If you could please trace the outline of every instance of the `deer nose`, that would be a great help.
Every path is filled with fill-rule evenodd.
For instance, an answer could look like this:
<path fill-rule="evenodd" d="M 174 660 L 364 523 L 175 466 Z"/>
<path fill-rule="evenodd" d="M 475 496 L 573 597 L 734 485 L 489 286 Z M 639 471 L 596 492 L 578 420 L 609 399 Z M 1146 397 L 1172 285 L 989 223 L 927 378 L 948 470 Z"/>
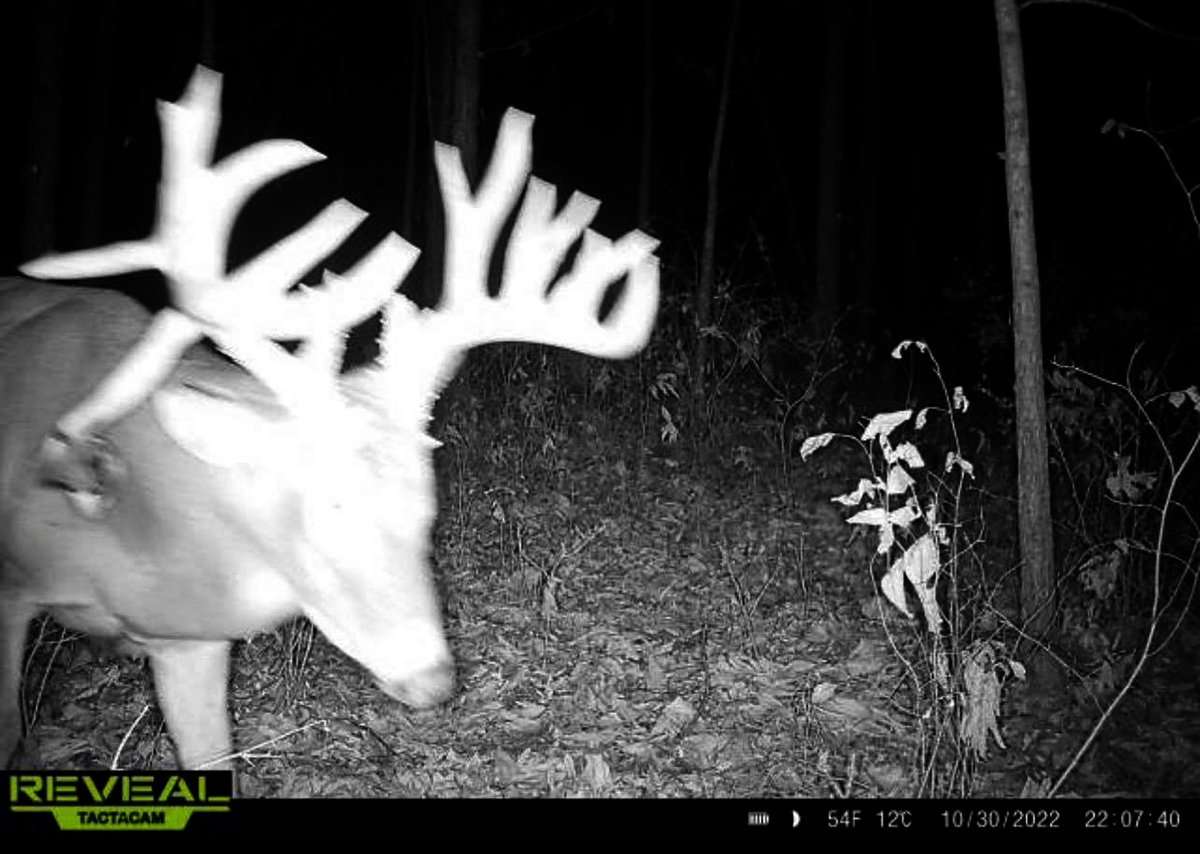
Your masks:
<path fill-rule="evenodd" d="M 381 689 L 390 696 L 411 707 L 421 709 L 432 707 L 444 701 L 452 694 L 455 683 L 455 675 L 452 663 L 446 661 L 437 663 L 403 679 L 380 682 Z"/>

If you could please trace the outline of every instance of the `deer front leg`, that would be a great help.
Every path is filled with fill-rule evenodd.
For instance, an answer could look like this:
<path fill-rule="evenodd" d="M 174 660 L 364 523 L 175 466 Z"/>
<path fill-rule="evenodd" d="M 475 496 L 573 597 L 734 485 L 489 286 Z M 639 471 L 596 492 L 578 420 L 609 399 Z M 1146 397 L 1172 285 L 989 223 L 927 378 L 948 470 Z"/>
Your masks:
<path fill-rule="evenodd" d="M 192 641 L 180 640 L 153 643 L 149 650 L 160 707 L 175 745 L 180 765 L 186 769 L 232 770 L 232 742 L 227 705 L 230 641 Z"/>
<path fill-rule="evenodd" d="M 16 596 L 0 593 L 0 768 L 8 767 L 22 735 L 22 718 L 19 693 L 26 635 L 29 623 L 36 613 L 36 608 Z"/>

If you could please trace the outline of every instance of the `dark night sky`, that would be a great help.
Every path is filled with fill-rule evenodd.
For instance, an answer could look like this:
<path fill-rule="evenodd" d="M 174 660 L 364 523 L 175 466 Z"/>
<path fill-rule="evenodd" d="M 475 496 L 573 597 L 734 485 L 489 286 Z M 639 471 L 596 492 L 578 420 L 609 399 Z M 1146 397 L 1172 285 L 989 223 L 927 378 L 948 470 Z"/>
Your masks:
<path fill-rule="evenodd" d="M 983 323 L 1007 329 L 1008 272 L 1002 159 L 1003 132 L 995 29 L 991 2 L 779 3 L 744 1 L 723 171 L 718 258 L 722 273 L 748 294 L 781 294 L 801 303 L 810 298 L 814 273 L 822 91 L 835 7 L 844 16 L 843 248 L 844 293 L 868 296 L 881 348 L 901 337 L 939 337 L 961 359 L 975 361 Z M 1094 5 L 1041 3 L 1023 11 L 1039 248 L 1051 355 L 1073 336 L 1072 355 L 1123 360 L 1138 337 L 1150 337 L 1163 352 L 1178 344 L 1193 346 L 1198 326 L 1191 306 L 1200 268 L 1200 234 L 1162 154 L 1145 138 L 1100 133 L 1109 118 L 1157 131 L 1188 185 L 1200 181 L 1200 16 L 1185 3 L 1121 3 L 1162 31 Z M 263 247 L 340 194 L 377 215 L 371 227 L 399 229 L 406 179 L 426 188 L 432 172 L 425 83 L 417 87 L 416 176 L 405 176 L 412 91 L 439 48 L 420 3 L 216 3 L 213 28 L 217 68 L 225 74 L 224 122 L 219 152 L 270 136 L 298 137 L 329 156 L 329 162 L 278 182 L 251 203 L 235 237 L 234 260 Z M 10 223 L 23 220 L 30 121 L 41 107 L 37 71 L 51 66 L 60 74 L 62 129 L 54 249 L 81 248 L 84 195 L 103 205 L 101 240 L 141 237 L 152 219 L 159 152 L 153 98 L 176 99 L 201 54 L 201 2 L 60 4 L 49 36 L 35 36 L 51 5 L 6 12 L 0 85 L 8 118 L 0 187 Z M 511 104 L 536 114 L 534 171 L 566 192 L 578 188 L 604 201 L 597 228 L 613 238 L 634 226 L 640 135 L 642 4 L 617 0 L 562 2 L 485 2 L 481 55 L 482 149 L 488 152 L 503 108 Z M 661 239 L 667 290 L 686 291 L 693 284 L 700 244 L 705 180 L 729 10 L 728 3 L 663 2 L 656 5 L 654 34 L 655 112 L 651 230 Z M 106 139 L 100 193 L 85 191 L 85 141 L 98 133 Z M 873 186 L 877 193 L 878 250 L 866 264 L 859 241 L 867 218 L 862 202 Z M 18 226 L 5 229 L 0 251 L 7 272 L 23 260 Z M 95 105 L 97 67 L 109 68 L 107 108 Z M 426 248 L 429 228 L 420 213 L 410 240 Z"/>

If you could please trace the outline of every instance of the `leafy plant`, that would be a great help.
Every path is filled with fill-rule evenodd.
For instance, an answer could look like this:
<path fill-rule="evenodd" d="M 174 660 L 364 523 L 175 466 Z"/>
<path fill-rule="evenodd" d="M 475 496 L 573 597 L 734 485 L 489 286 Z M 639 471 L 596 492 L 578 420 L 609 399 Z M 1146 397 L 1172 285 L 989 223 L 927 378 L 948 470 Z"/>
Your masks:
<path fill-rule="evenodd" d="M 893 637 L 893 649 L 904 663 L 918 698 L 927 697 L 927 708 L 917 716 L 933 723 L 935 731 L 955 734 L 969 761 L 986 755 L 989 734 L 1003 748 L 998 722 L 1001 688 L 1008 676 L 1024 677 L 1023 665 L 1008 656 L 1004 644 L 994 639 L 970 639 L 971 632 L 957 619 L 961 611 L 956 596 L 959 563 L 967 550 L 962 533 L 963 496 L 976 472 L 959 445 L 956 417 L 969 411 L 969 400 L 961 387 L 948 390 L 938 364 L 925 342 L 904 340 L 891 352 L 899 360 L 911 346 L 929 359 L 943 394 L 945 406 L 887 412 L 873 416 L 860 436 L 827 432 L 807 437 L 800 448 L 804 461 L 836 439 L 849 440 L 862 451 L 867 471 L 852 490 L 831 499 L 847 508 L 860 508 L 846 522 L 876 529 L 875 557 L 889 562 L 878 586 L 888 602 L 910 619 L 916 617 L 907 600 L 910 589 L 919 604 L 925 629 L 924 649 L 925 677 L 921 677 Z M 901 437 L 902 429 L 920 433 L 937 414 L 946 418 L 953 446 L 944 454 L 939 472 L 930 472 L 914 439 Z M 950 614 L 946 613 L 938 599 L 943 588 L 950 594 Z M 922 780 L 930 779 L 931 766 L 922 769 Z"/>

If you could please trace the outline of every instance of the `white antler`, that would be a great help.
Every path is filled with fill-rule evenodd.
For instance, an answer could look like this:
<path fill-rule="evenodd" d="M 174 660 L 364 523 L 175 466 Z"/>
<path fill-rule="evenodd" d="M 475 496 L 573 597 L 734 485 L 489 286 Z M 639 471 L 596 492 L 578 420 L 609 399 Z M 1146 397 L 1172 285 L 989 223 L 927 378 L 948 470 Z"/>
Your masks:
<path fill-rule="evenodd" d="M 478 192 L 472 196 L 457 149 L 439 144 L 434 153 L 446 211 L 447 234 L 444 293 L 436 311 L 421 311 L 393 289 L 415 262 L 418 250 L 391 233 L 344 277 L 326 275 L 323 288 L 287 293 L 294 282 L 356 229 L 365 214 L 342 199 L 330 205 L 313 220 L 230 275 L 225 273 L 225 250 L 236 213 L 251 193 L 276 176 L 322 158 L 302 143 L 278 139 L 253 145 L 215 165 L 211 163 L 219 119 L 220 75 L 199 67 L 179 104 L 159 104 L 164 150 L 157 225 L 149 238 L 99 249 L 43 258 L 22 267 L 27 274 L 51 277 L 84 277 L 154 267 L 165 272 L 175 307 L 159 313 L 144 337 L 90 397 L 58 422 L 60 432 L 79 438 L 132 409 L 162 382 L 185 350 L 205 334 L 271 388 L 287 406 L 310 413 L 317 429 L 344 411 L 336 382 L 344 333 L 386 304 L 382 368 L 364 375 L 375 379 L 371 392 L 408 426 L 423 427 L 435 398 L 465 350 L 482 343 L 507 340 L 543 343 L 612 358 L 629 356 L 647 343 L 658 302 L 657 241 L 635 230 L 614 243 L 587 229 L 600 203 L 577 192 L 557 215 L 555 187 L 530 176 L 532 116 L 513 109 L 504 114 L 494 155 Z M 487 274 L 498 235 L 524 188 L 525 196 L 511 235 L 499 294 L 487 293 Z M 609 286 L 624 276 L 627 283 L 602 322 L 599 313 Z M 551 288 L 555 275 L 574 243 L 583 239 L 573 268 Z M 272 342 L 282 339 L 304 339 L 308 345 L 297 359 Z"/>
<path fill-rule="evenodd" d="M 219 118 L 221 75 L 199 66 L 179 104 L 159 102 L 163 143 L 157 227 L 148 238 L 80 252 L 47 256 L 22 266 L 24 273 L 40 277 L 73 278 L 119 273 L 150 267 L 165 273 L 175 307 L 158 313 L 146 335 L 93 394 L 58 423 L 59 431 L 78 437 L 132 409 L 163 381 L 183 352 L 205 334 L 269 385 L 289 406 L 319 405 L 309 373 L 299 367 L 296 360 L 268 339 L 310 339 L 321 342 L 321 363 L 340 361 L 340 335 L 381 308 L 415 261 L 418 250 L 391 233 L 345 277 L 326 277 L 325 288 L 286 293 L 300 276 L 339 245 L 359 225 L 366 214 L 342 199 L 330 205 L 310 222 L 228 276 L 225 272 L 226 249 L 234 218 L 248 197 L 263 184 L 286 172 L 324 158 L 303 143 L 290 140 L 261 141 L 212 165 Z"/>
<path fill-rule="evenodd" d="M 653 326 L 659 291 L 657 259 L 652 255 L 659 242 L 636 230 L 614 243 L 587 228 L 598 210 L 599 201 L 575 192 L 562 211 L 555 215 L 556 193 L 554 186 L 530 176 L 532 115 L 510 108 L 502 119 L 495 153 L 477 193 L 472 197 L 457 149 L 439 143 L 434 156 L 446 210 L 445 290 L 436 311 L 419 311 L 401 295 L 393 296 L 384 319 L 383 360 L 392 404 L 424 420 L 440 387 L 451 377 L 462 353 L 474 345 L 505 340 L 544 343 L 611 358 L 630 356 L 646 344 Z M 486 277 L 499 233 L 525 184 L 525 197 L 511 234 L 499 294 L 489 297 Z M 613 281 L 628 274 L 626 286 L 602 323 L 599 316 L 602 301 Z M 549 290 L 555 274 L 573 244 L 582 236 L 582 245 L 572 269 Z M 416 377 L 410 368 L 415 364 L 430 365 L 428 372 Z"/>

